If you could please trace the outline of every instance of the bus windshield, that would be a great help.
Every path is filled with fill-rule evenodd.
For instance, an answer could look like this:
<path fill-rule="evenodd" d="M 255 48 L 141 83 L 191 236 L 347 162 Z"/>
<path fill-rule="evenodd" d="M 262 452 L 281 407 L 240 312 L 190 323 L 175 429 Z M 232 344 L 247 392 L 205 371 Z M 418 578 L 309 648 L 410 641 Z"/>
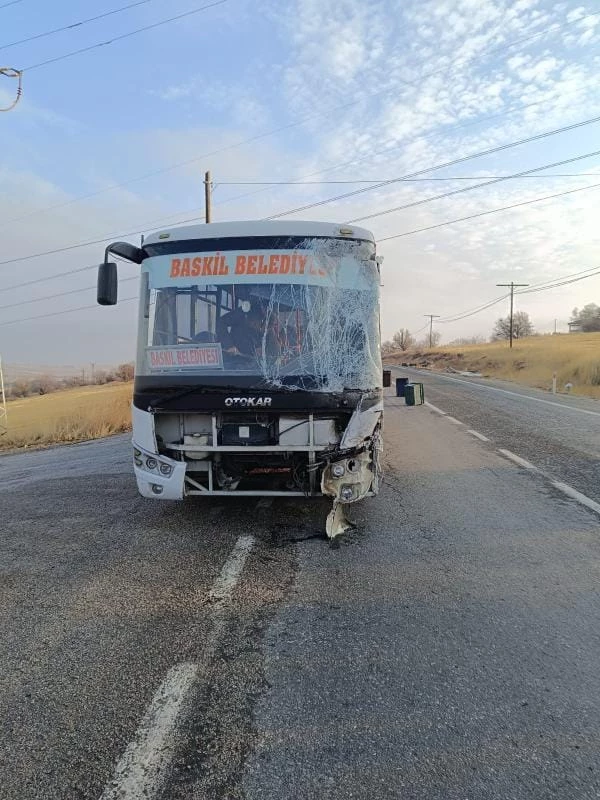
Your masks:
<path fill-rule="evenodd" d="M 256 376 L 264 383 L 334 391 L 373 388 L 381 384 L 381 365 L 379 345 L 379 276 L 371 244 L 357 241 L 321 240 L 314 246 L 293 250 L 254 248 L 250 250 L 168 254 L 147 258 L 142 269 L 148 273 L 145 312 L 141 314 L 140 333 L 144 346 L 138 350 L 138 374 L 155 375 L 175 374 L 195 375 L 200 383 L 202 375 L 223 376 L 229 385 L 233 376 L 243 373 Z"/>

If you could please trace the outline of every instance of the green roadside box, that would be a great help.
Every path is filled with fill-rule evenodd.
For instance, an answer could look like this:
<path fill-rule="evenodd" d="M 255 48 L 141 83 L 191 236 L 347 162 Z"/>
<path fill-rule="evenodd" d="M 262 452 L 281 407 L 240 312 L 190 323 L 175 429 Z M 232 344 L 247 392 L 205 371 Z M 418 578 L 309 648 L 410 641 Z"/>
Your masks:
<path fill-rule="evenodd" d="M 424 388 L 422 383 L 410 383 L 405 386 L 404 391 L 405 401 L 407 406 L 423 405 L 424 401 Z"/>

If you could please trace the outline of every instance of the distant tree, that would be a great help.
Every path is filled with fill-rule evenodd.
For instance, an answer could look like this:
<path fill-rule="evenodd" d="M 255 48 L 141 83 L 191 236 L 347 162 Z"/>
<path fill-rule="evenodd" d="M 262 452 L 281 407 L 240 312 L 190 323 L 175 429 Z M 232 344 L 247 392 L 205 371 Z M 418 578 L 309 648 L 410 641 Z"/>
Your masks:
<path fill-rule="evenodd" d="M 389 340 L 385 340 L 387 341 L 382 342 L 381 348 L 383 356 L 390 353 L 393 352 L 395 348 L 393 342 Z"/>
<path fill-rule="evenodd" d="M 519 339 L 533 335 L 534 329 L 527 312 L 519 311 L 513 315 L 513 339 Z M 492 339 L 510 339 L 510 316 L 498 319 L 495 326 Z"/>
<path fill-rule="evenodd" d="M 108 373 L 104 370 L 98 370 L 94 370 L 93 383 L 97 385 L 102 385 L 107 383 L 109 378 L 108 377 Z"/>
<path fill-rule="evenodd" d="M 8 395 L 15 398 L 22 397 L 27 397 L 31 392 L 30 383 L 26 380 L 22 379 L 18 379 L 13 382 L 8 391 Z"/>
<path fill-rule="evenodd" d="M 392 342 L 395 348 L 405 351 L 407 350 L 415 344 L 415 339 L 408 329 L 402 328 L 393 335 Z"/>
<path fill-rule="evenodd" d="M 441 333 L 438 331 L 433 331 L 431 337 L 431 346 L 436 347 L 440 344 L 441 338 Z M 430 340 L 429 333 L 416 343 L 419 348 L 430 348 Z"/>
<path fill-rule="evenodd" d="M 57 379 L 50 375 L 45 374 L 30 380 L 30 393 L 35 394 L 44 395 L 56 391 L 60 388 L 60 383 Z"/>
<path fill-rule="evenodd" d="M 453 340 L 448 344 L 454 346 L 474 345 L 483 344 L 487 341 L 484 336 L 477 335 L 470 337 L 460 337 Z"/>
<path fill-rule="evenodd" d="M 600 306 L 594 303 L 589 303 L 579 310 L 577 308 L 573 309 L 571 322 L 580 326 L 582 331 L 589 332 L 600 331 Z"/>
<path fill-rule="evenodd" d="M 86 384 L 85 377 L 81 374 L 75 375 L 69 377 L 64 380 L 65 386 L 70 387 L 78 387 Z"/>
<path fill-rule="evenodd" d="M 132 381 L 134 377 L 134 363 L 123 363 L 118 366 L 115 370 L 115 376 L 118 380 L 123 381 Z"/>

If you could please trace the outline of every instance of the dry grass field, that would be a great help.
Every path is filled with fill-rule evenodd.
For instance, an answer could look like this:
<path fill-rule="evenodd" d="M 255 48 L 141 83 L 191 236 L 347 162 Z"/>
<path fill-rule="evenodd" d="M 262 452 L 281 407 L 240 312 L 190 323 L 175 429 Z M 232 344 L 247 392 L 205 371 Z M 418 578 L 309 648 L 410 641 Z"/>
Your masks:
<path fill-rule="evenodd" d="M 129 430 L 131 426 L 131 416 L 130 407 L 133 383 L 113 383 L 102 386 L 89 386 L 59 391 L 45 395 L 13 400 L 7 403 L 8 433 L 0 437 L 0 450 L 48 445 L 54 443 L 70 443 L 97 438 Z"/>
<path fill-rule="evenodd" d="M 451 369 L 478 372 L 485 376 L 498 378 L 548 390 L 552 387 L 552 373 L 556 372 L 559 392 L 565 391 L 565 384 L 572 383 L 571 393 L 600 399 L 600 333 L 576 333 L 533 337 L 514 342 L 512 351 L 506 341 L 478 345 L 458 346 L 442 346 L 429 350 L 404 354 L 396 353 L 385 358 L 386 363 L 397 363 L 409 361 L 420 364 L 426 363 L 432 369 Z"/>

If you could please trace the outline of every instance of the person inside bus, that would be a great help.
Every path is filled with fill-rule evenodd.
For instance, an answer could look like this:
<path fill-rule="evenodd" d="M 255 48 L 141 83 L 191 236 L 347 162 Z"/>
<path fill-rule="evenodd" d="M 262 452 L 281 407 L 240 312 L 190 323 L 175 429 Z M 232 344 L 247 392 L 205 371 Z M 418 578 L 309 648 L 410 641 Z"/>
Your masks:
<path fill-rule="evenodd" d="M 266 356 L 273 355 L 276 342 L 269 325 L 265 341 L 266 310 L 257 301 L 251 302 L 247 299 L 242 301 L 238 307 L 219 318 L 217 322 L 217 333 L 224 352 L 234 356 L 243 356 L 253 358 L 261 356 L 264 340 L 266 345 Z"/>

